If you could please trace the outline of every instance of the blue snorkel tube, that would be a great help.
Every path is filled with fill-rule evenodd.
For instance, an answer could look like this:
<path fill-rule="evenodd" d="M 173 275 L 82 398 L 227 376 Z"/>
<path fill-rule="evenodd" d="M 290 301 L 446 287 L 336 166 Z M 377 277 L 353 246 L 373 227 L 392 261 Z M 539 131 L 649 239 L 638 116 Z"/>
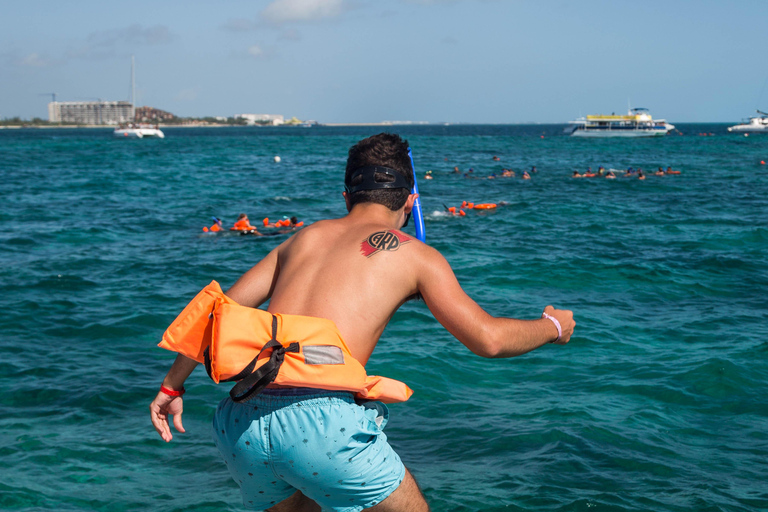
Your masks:
<path fill-rule="evenodd" d="M 418 197 L 414 202 L 412 212 L 412 216 L 414 220 L 416 236 L 418 240 L 425 242 L 425 229 L 421 204 L 420 197 Z M 419 194 L 419 190 L 417 184 L 415 166 L 414 166 L 411 148 L 409 146 L 408 151 L 408 155 L 410 159 L 413 173 L 414 184 L 411 193 L 414 194 Z"/>

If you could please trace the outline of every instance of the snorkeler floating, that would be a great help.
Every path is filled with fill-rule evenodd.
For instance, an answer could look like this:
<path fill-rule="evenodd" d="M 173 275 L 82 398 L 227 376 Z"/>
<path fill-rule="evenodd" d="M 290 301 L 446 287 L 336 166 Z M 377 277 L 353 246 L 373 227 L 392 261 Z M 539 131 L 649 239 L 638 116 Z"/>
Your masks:
<path fill-rule="evenodd" d="M 222 221 L 216 217 L 212 217 L 214 223 L 210 228 L 206 226 L 202 228 L 204 233 L 205 232 L 218 232 L 222 230 Z"/>
<path fill-rule="evenodd" d="M 602 166 L 599 166 L 598 171 L 594 173 L 590 167 L 588 167 L 586 172 L 582 174 L 578 170 L 574 170 L 571 175 L 572 178 L 589 178 L 600 177 L 608 179 L 615 179 L 617 176 L 615 169 L 606 169 Z M 630 177 L 645 180 L 649 174 L 644 173 L 641 168 L 634 169 L 633 167 L 628 167 L 625 172 L 620 176 L 625 177 Z M 672 169 L 670 165 L 665 171 L 663 166 L 659 166 L 657 170 L 650 175 L 656 176 L 679 175 L 681 171 Z"/>
<path fill-rule="evenodd" d="M 268 217 L 264 218 L 262 222 L 265 228 L 289 228 L 293 229 L 301 227 L 304 225 L 304 221 L 298 221 L 297 217 L 293 216 L 289 218 L 284 218 L 277 221 L 273 223 L 270 222 Z"/>

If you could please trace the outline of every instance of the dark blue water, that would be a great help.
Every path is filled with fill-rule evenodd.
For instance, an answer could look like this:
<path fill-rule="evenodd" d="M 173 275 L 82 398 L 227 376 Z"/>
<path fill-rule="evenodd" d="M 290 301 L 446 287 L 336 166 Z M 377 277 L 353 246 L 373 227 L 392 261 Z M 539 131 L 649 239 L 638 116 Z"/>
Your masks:
<path fill-rule="evenodd" d="M 579 326 L 569 346 L 547 346 L 517 359 L 488 361 L 473 355 L 442 329 L 422 303 L 408 303 L 394 316 L 368 366 L 369 372 L 405 380 L 416 392 L 409 402 L 392 407 L 388 438 L 420 483 L 434 511 L 568 510 L 627 511 L 755 511 L 768 509 L 768 168 L 768 137 L 729 135 L 723 125 L 681 125 L 682 134 L 649 140 L 580 140 L 561 136 L 562 126 L 458 126 L 394 126 L 412 145 L 425 209 L 428 242 L 446 255 L 467 292 L 492 314 L 535 319 L 547 303 L 573 310 Z M 166 140 L 114 140 L 108 130 L 0 130 L 0 305 L 4 314 L 0 320 L 0 510 L 242 510 L 239 495 L 212 443 L 210 425 L 214 407 L 227 392 L 198 369 L 187 382 L 184 418 L 187 433 L 163 444 L 150 424 L 147 409 L 174 355 L 155 347 L 164 329 L 198 290 L 215 278 L 226 288 L 284 237 L 203 236 L 201 229 L 215 215 L 230 225 L 241 211 L 254 220 L 296 215 L 307 223 L 345 214 L 341 191 L 346 151 L 357 141 L 381 128 L 310 128 L 166 129 Z M 681 175 L 615 180 L 570 178 L 573 169 L 673 166 Z M 496 210 L 451 218 L 442 206 L 457 206 L 463 201 L 508 203 Z M 481 178 L 511 166 L 517 178 L 470 179 L 451 173 L 454 165 Z M 538 171 L 528 182 L 518 176 L 535 164 Z"/>

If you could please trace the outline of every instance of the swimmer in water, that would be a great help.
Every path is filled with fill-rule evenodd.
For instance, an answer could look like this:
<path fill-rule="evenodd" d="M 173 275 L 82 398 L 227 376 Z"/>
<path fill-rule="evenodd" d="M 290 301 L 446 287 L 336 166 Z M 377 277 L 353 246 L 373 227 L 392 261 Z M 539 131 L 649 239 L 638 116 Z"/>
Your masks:
<path fill-rule="evenodd" d="M 615 173 L 611 170 L 609 170 L 605 176 L 606 179 L 615 179 L 616 177 Z"/>
<path fill-rule="evenodd" d="M 583 175 L 578 172 L 578 170 L 574 170 L 572 174 L 572 178 L 583 178 Z"/>
<path fill-rule="evenodd" d="M 588 167 L 587 171 L 581 176 L 588 178 L 596 177 L 597 175 L 592 171 L 591 167 Z"/>
<path fill-rule="evenodd" d="M 528 171 L 524 171 L 522 175 L 522 179 L 525 180 L 530 180 L 531 178 L 530 173 L 529 175 Z"/>
<path fill-rule="evenodd" d="M 254 230 L 257 234 L 256 227 L 251 225 L 247 215 L 248 214 L 242 213 L 238 216 L 238 219 L 230 230 L 239 231 L 249 231 Z"/>
<path fill-rule="evenodd" d="M 453 173 L 455 174 L 460 173 L 459 167 L 457 166 L 456 165 L 453 169 Z"/>
<path fill-rule="evenodd" d="M 281 221 L 275 222 L 276 226 L 282 228 L 279 232 L 282 233 L 287 233 L 296 230 L 304 225 L 303 221 L 299 222 L 296 216 L 293 216 L 289 219 L 285 219 Z"/>
<path fill-rule="evenodd" d="M 206 232 L 218 232 L 222 230 L 222 221 L 216 217 L 212 217 L 213 221 L 214 219 L 214 223 L 210 228 L 206 227 L 203 227 L 203 231 Z"/>
<path fill-rule="evenodd" d="M 646 177 L 640 168 L 639 170 L 638 168 L 638 179 L 641 180 L 645 180 L 646 178 Z"/>
<path fill-rule="evenodd" d="M 424 179 L 429 180 L 433 179 L 432 172 L 433 171 L 429 170 L 425 173 Z"/>
<path fill-rule="evenodd" d="M 659 167 L 657 171 L 653 174 L 656 176 L 664 176 L 665 174 L 665 173 L 662 167 Z"/>
<path fill-rule="evenodd" d="M 493 161 L 499 161 L 501 160 L 500 157 L 499 157 L 495 155 L 493 157 Z"/>

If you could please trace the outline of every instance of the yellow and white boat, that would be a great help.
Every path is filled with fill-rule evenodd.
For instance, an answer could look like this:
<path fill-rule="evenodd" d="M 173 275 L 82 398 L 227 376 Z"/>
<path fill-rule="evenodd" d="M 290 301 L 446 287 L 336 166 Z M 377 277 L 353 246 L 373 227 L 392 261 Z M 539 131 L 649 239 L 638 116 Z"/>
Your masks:
<path fill-rule="evenodd" d="M 565 129 L 566 133 L 576 137 L 647 137 L 664 136 L 675 128 L 664 119 L 654 120 L 646 108 L 634 108 L 629 110 L 628 115 L 591 115 L 569 122 L 570 126 Z"/>

